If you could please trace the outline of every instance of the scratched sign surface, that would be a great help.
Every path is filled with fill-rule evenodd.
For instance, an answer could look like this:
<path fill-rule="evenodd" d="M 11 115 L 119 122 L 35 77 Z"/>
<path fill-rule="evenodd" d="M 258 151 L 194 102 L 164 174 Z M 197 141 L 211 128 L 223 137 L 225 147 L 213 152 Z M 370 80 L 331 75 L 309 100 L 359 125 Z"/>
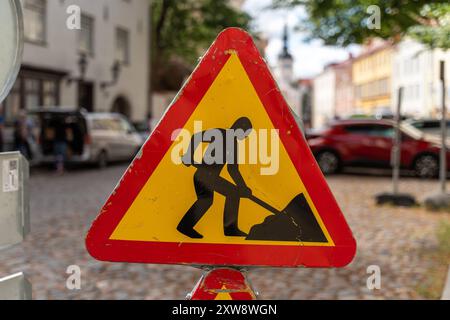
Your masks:
<path fill-rule="evenodd" d="M 300 131 L 291 112 L 250 36 L 242 30 L 230 27 L 219 35 L 145 144 L 141 152 L 131 165 L 101 211 L 86 239 L 87 248 L 94 257 L 101 260 L 149 263 L 212 265 L 339 267 L 346 265 L 353 259 L 356 249 L 355 240 Z"/>

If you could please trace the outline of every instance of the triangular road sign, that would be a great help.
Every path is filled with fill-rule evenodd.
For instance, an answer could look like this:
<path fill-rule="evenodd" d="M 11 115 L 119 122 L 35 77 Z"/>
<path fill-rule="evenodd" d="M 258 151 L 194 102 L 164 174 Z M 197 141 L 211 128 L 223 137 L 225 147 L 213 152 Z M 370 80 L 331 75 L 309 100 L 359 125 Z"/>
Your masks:
<path fill-rule="evenodd" d="M 291 112 L 265 63 L 249 35 L 241 29 L 231 28 L 222 32 L 201 61 L 107 201 L 88 234 L 86 244 L 91 255 L 100 260 L 126 262 L 200 265 L 341 267 L 347 265 L 355 256 L 356 242 Z"/>
<path fill-rule="evenodd" d="M 202 277 L 189 296 L 189 300 L 256 300 L 256 294 L 247 280 L 244 274 L 237 270 L 222 268 L 214 269 Z"/>

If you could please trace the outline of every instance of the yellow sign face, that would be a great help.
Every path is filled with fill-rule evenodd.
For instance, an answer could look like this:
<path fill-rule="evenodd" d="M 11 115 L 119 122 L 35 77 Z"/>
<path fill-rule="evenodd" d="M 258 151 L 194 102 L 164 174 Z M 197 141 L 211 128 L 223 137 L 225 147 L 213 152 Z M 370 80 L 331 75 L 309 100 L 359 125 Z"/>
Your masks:
<path fill-rule="evenodd" d="M 252 84 L 237 54 L 232 54 L 184 127 L 179 133 L 173 136 L 174 142 L 111 235 L 109 240 L 118 240 L 152 242 L 230 244 L 320 246 L 335 246 L 290 158 Z M 201 234 L 203 238 L 190 237 L 177 230 L 179 223 L 198 199 L 194 183 L 194 176 L 197 170 L 194 166 L 186 167 L 180 160 L 189 143 L 192 136 L 200 131 L 218 128 L 230 128 L 236 120 L 243 117 L 250 119 L 255 133 L 253 137 L 259 149 L 258 156 L 251 152 L 252 145 L 245 139 L 239 142 L 239 171 L 246 184 L 258 198 L 281 211 L 299 194 L 303 195 L 323 233 L 324 240 L 319 242 L 289 241 L 278 241 L 277 239 L 251 240 L 243 236 L 228 236 L 224 234 L 224 211 L 226 199 L 221 193 L 214 192 L 212 204 L 195 226 L 195 231 Z M 243 197 L 239 199 L 238 228 L 248 235 L 255 225 L 263 224 L 266 219 L 274 214 L 250 199 Z M 219 175 L 233 185 L 235 183 L 227 170 L 226 165 Z M 195 160 L 204 154 L 201 147 L 195 153 Z M 181 131 L 193 133 L 184 140 Z"/>
<path fill-rule="evenodd" d="M 224 301 L 233 300 L 233 299 L 229 292 L 225 292 L 226 288 L 224 285 L 221 290 L 224 292 L 219 292 L 214 300 Z"/>

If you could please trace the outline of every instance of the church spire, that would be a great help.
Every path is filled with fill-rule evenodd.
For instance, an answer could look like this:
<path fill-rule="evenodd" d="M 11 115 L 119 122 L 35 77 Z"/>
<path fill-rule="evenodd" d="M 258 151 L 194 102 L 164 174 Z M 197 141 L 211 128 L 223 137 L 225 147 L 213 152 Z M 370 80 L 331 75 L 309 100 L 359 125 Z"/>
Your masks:
<path fill-rule="evenodd" d="M 292 60 L 293 59 L 292 56 L 289 51 L 289 31 L 288 26 L 286 23 L 284 27 L 283 38 L 283 49 L 280 55 L 279 56 L 280 59 L 288 59 Z"/>

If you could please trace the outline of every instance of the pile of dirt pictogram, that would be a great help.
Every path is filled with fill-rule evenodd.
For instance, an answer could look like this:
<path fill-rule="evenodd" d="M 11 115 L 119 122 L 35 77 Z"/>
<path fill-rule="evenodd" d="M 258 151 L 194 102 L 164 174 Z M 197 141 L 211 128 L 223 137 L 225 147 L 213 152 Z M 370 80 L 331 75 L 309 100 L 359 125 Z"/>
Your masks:
<path fill-rule="evenodd" d="M 263 223 L 252 227 L 246 239 L 247 240 L 272 241 L 314 242 L 328 242 L 323 232 L 304 195 L 300 194 L 291 201 L 285 209 L 271 216 L 267 217 Z"/>

